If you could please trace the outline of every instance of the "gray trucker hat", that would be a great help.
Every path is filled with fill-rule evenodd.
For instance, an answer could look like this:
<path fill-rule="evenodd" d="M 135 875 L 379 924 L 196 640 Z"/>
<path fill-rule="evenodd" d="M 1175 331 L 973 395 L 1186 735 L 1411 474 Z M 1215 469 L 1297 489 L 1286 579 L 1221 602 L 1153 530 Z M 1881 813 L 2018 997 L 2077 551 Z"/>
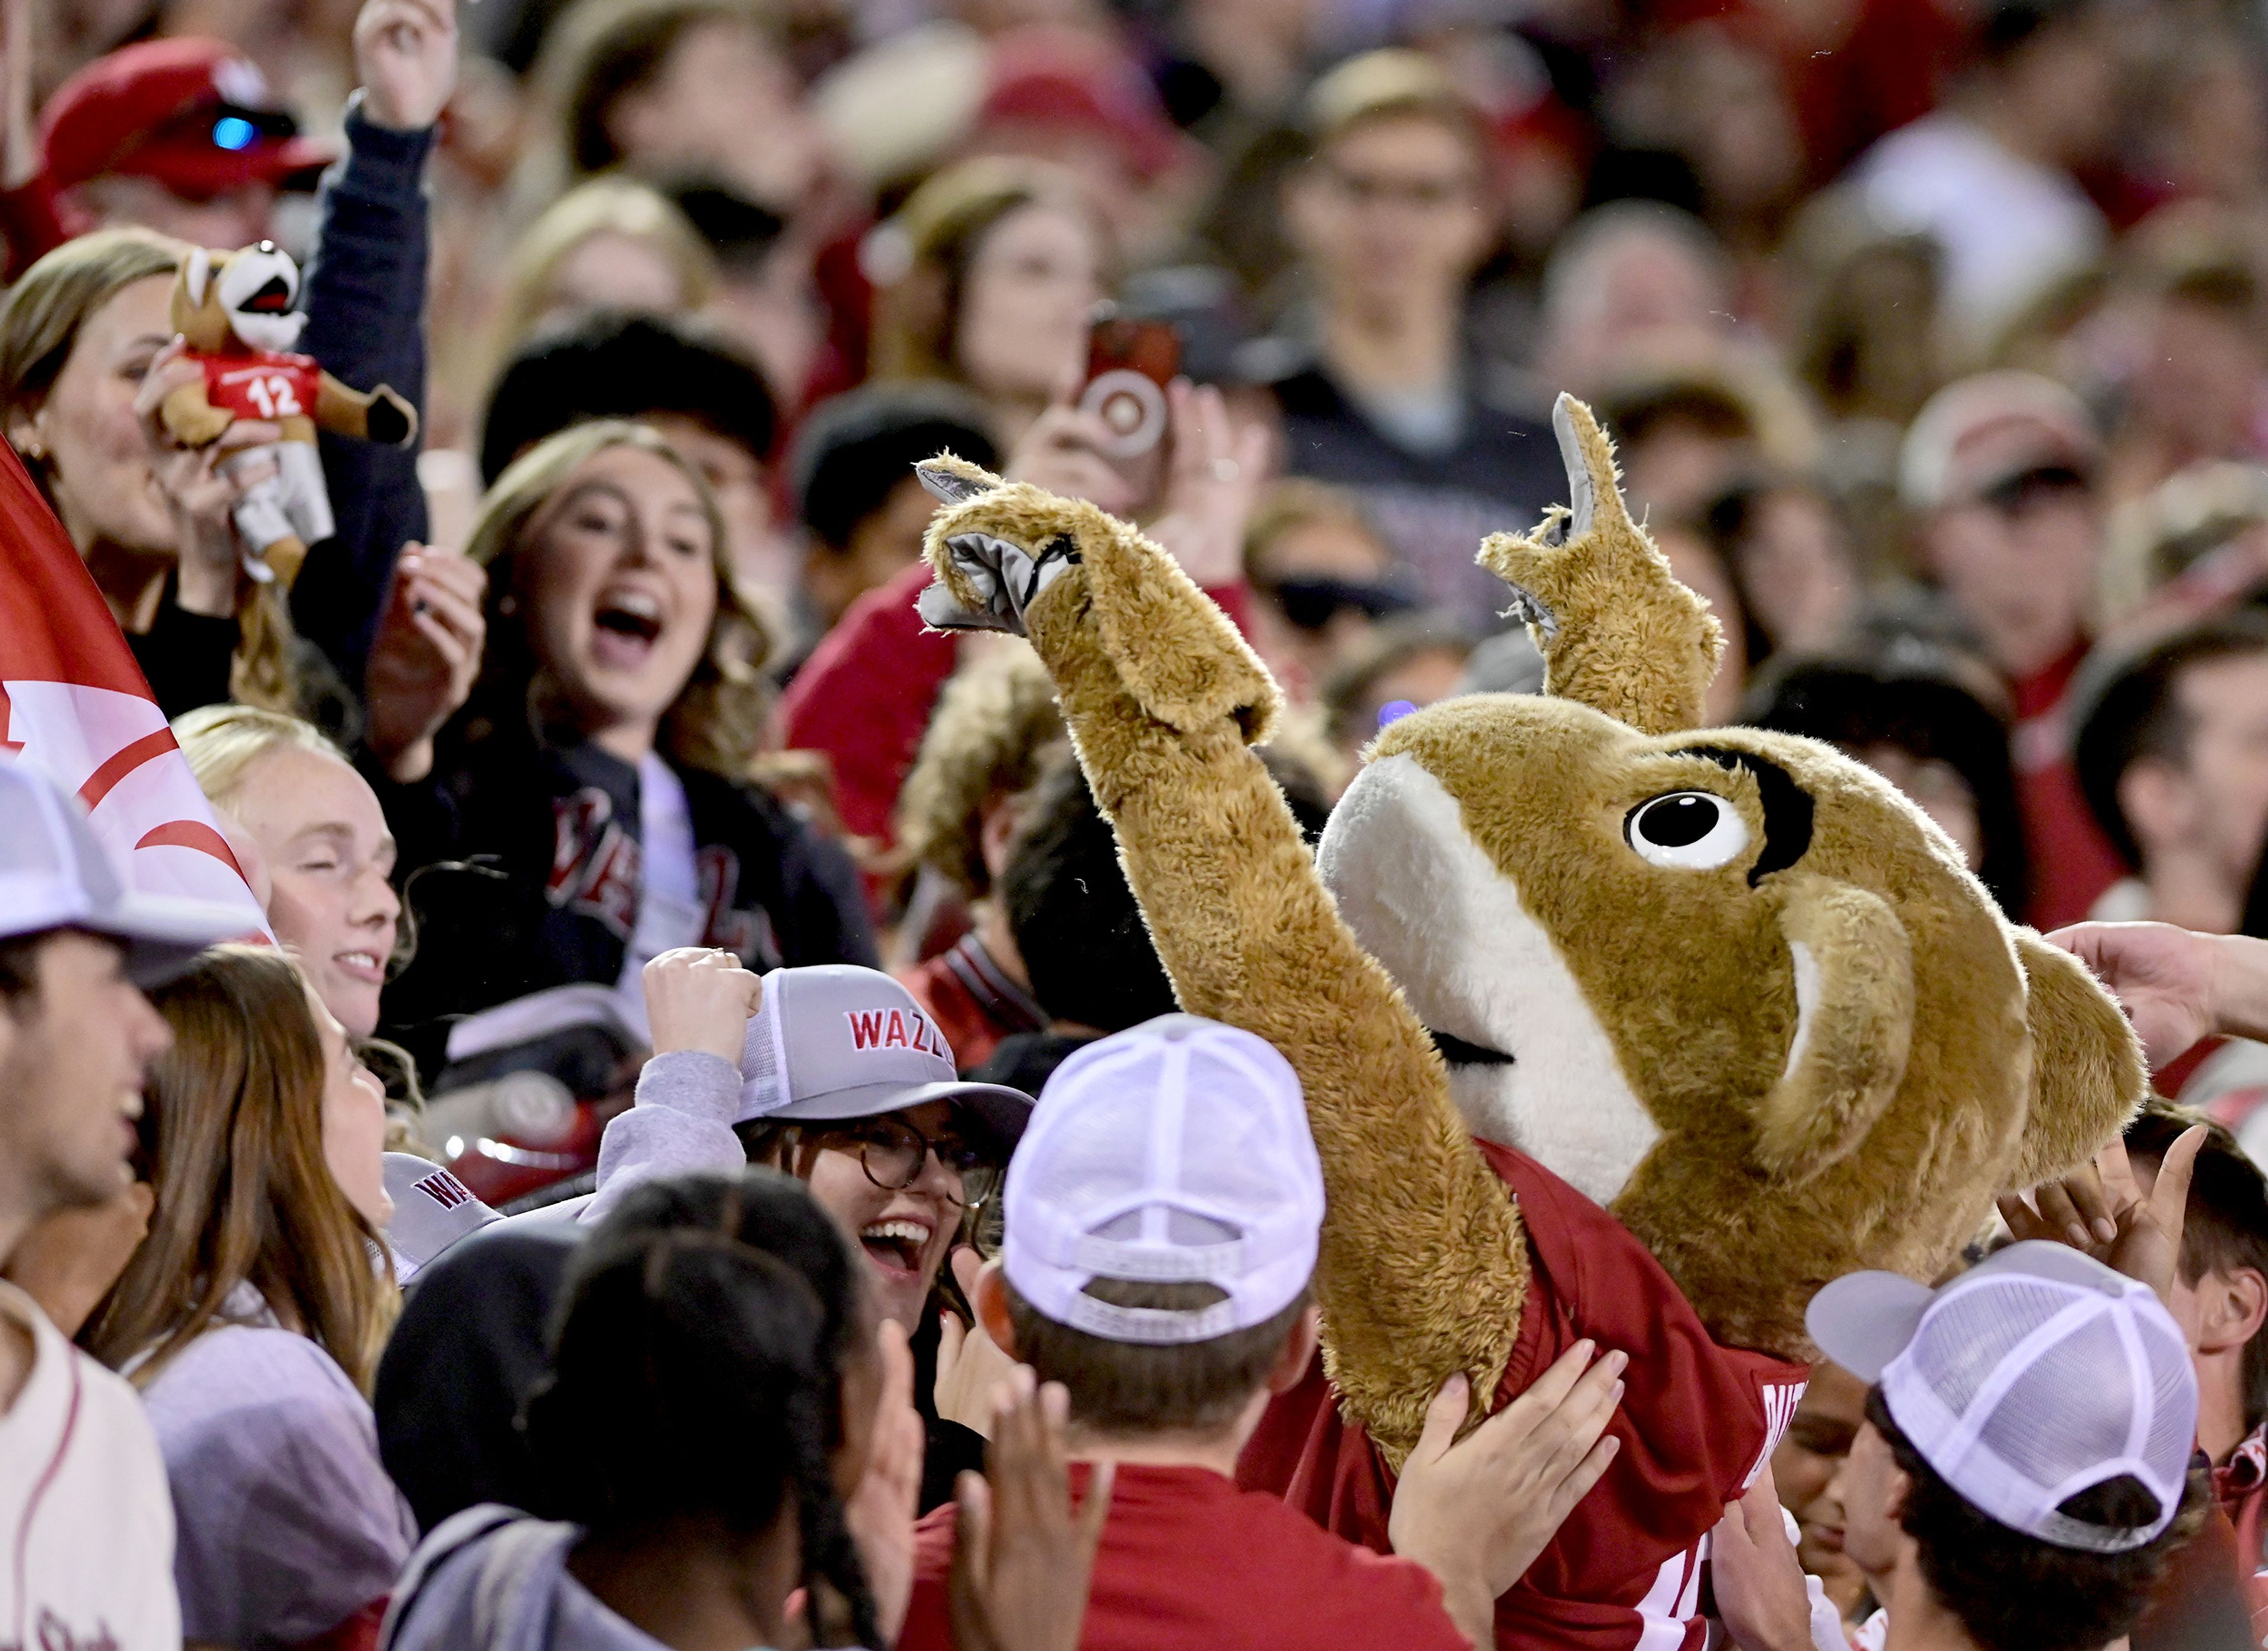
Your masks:
<path fill-rule="evenodd" d="M 1012 1088 L 960 1080 L 954 1053 L 941 1031 L 905 987 L 880 971 L 845 964 L 777 969 L 763 976 L 762 1006 L 748 1025 L 741 1063 L 744 1085 L 737 1122 L 757 1119 L 837 1120 L 876 1116 L 938 1101 L 948 1101 L 990 1134 L 1005 1156 L 1020 1137 L 1034 1104 L 1031 1097 Z"/>

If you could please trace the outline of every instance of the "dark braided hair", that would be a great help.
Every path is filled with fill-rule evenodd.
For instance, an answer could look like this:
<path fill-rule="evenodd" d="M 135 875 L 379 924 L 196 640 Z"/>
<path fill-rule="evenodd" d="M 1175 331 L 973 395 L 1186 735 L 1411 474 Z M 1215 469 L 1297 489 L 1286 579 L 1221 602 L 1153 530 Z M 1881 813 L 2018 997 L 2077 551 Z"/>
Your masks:
<path fill-rule="evenodd" d="M 571 1265 L 552 1333 L 552 1372 L 529 1398 L 523 1420 L 547 1515 L 603 1531 L 641 1529 L 679 1520 L 711 1521 L 737 1538 L 767 1530 L 792 1496 L 815 1643 L 880 1645 L 873 1601 L 832 1478 L 832 1458 L 843 1440 L 841 1373 L 859 1353 L 858 1266 L 833 1224 L 799 1181 L 755 1167 L 736 1175 L 659 1178 L 635 1188 L 587 1239 Z"/>

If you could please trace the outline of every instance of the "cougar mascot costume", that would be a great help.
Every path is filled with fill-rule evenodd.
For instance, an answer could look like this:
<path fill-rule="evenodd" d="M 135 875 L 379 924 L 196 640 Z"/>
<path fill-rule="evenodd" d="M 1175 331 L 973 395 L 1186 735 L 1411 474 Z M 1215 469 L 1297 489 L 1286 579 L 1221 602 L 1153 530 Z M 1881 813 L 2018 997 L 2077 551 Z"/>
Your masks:
<path fill-rule="evenodd" d="M 929 531 L 931 623 L 1025 633 L 1055 679 L 1069 726 L 1182 1005 L 1269 1038 L 1301 1077 L 1330 1199 L 1315 1283 L 1327 1331 L 1322 1371 L 1275 1404 L 1243 1461 L 1245 1480 L 1285 1493 L 1340 1532 L 1383 1548 L 1392 1480 L 1442 1382 L 1468 1372 L 1478 1413 L 1506 1403 L 1578 1339 L 1629 1354 L 1616 1459 L 1524 1580 L 1498 1601 L 1498 1638 L 1621 1650 L 1698 1647 L 1705 1536 L 1777 1442 L 1806 1376 L 1805 1304 L 1822 1283 L 1859 1267 L 1932 1278 L 1979 1226 L 1994 1195 L 2073 1170 L 2119 1129 L 2146 1089 L 2138 1046 L 2114 1003 L 2073 958 L 2006 922 L 1946 838 L 1884 781 L 1820 743 L 1742 729 L 1694 730 L 1722 645 L 1717 625 L 1624 510 L 1609 444 L 1584 406 L 1563 397 L 1554 415 L 1573 499 L 1530 535 L 1497 534 L 1481 550 L 1548 658 L 1543 695 L 1460 697 L 1396 721 L 1380 736 L 1312 858 L 1256 755 L 1278 710 L 1278 689 L 1230 625 L 1157 546 L 1101 511 L 942 458 L 920 471 L 945 503 Z"/>

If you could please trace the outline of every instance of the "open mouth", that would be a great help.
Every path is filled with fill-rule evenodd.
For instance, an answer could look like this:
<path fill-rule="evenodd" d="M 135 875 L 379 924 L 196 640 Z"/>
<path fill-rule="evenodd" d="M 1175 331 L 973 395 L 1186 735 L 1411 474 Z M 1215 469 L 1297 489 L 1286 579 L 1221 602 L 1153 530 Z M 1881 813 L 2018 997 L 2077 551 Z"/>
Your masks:
<path fill-rule="evenodd" d="M 1510 1066 L 1515 1064 L 1515 1059 L 1512 1054 L 1467 1041 L 1429 1027 L 1428 1034 L 1444 1061 L 1452 1066 Z"/>
<path fill-rule="evenodd" d="M 350 950 L 335 955 L 333 963 L 343 972 L 354 979 L 371 984 L 383 984 L 383 960 L 375 954 L 365 950 Z"/>
<path fill-rule="evenodd" d="M 643 590 L 625 589 L 603 593 L 593 614 L 593 649 L 603 664 L 633 670 L 644 663 L 666 626 L 659 598 Z"/>
<path fill-rule="evenodd" d="M 860 1244 L 870 1260 L 887 1273 L 918 1274 L 932 1231 L 924 1222 L 909 1218 L 895 1218 L 868 1224 L 860 1233 Z"/>
<path fill-rule="evenodd" d="M 246 312 L 255 314 L 279 315 L 289 312 L 292 300 L 291 290 L 280 275 L 272 277 L 239 306 Z"/>

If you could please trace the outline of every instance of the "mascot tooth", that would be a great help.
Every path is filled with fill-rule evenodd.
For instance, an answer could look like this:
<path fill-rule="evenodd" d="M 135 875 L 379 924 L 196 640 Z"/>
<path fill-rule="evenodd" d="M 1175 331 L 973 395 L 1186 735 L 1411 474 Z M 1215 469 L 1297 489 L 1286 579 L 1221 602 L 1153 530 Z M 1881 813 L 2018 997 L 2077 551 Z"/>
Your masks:
<path fill-rule="evenodd" d="M 1616 1458 L 1524 1580 L 1498 1603 L 1500 1644 L 1541 1638 L 1605 1650 L 1692 1643 L 1708 1530 L 1769 1455 L 1807 1376 L 1803 1308 L 1820 1285 L 1858 1268 L 1936 1275 L 1984 1219 L 1993 1196 L 2073 1170 L 2117 1132 L 2146 1091 L 2139 1046 L 2112 1001 L 2074 959 L 2005 921 L 1941 833 L 1887 783 L 1822 744 L 1746 729 L 1697 729 L 1720 632 L 1624 507 L 1609 443 L 1586 407 L 1563 396 L 1554 413 L 1572 497 L 1533 533 L 1494 535 L 1480 550 L 1547 658 L 1544 693 L 1460 697 L 1395 721 L 1380 735 L 1312 859 L 1258 758 L 1280 700 L 1259 660 L 1162 549 L 1107 514 L 945 456 L 920 468 L 942 507 L 929 529 L 931 623 L 1026 633 L 1056 681 L 1068 726 L 1182 1006 L 1268 1038 L 1300 1073 L 1329 1194 L 1315 1287 L 1326 1319 L 1322 1369 L 1270 1408 L 1240 1471 L 1344 1533 L 1383 1548 L 1393 1476 L 1449 1375 L 1470 1376 L 1476 1416 L 1508 1401 L 1580 1337 L 1629 1354 Z"/>

